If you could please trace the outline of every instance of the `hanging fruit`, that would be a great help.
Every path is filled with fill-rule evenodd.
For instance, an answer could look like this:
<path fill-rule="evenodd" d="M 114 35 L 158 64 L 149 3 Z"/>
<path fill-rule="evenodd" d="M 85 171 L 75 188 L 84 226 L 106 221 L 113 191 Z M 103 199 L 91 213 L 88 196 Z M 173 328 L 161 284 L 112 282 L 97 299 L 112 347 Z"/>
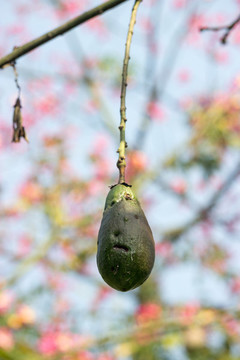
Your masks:
<path fill-rule="evenodd" d="M 141 207 L 139 202 L 130 187 L 124 184 L 119 184 L 111 188 L 107 197 L 104 211 L 98 237 L 98 242 L 97 263 L 100 274 L 107 284 L 117 290 L 126 291 L 133 289 L 139 286 L 149 277 L 154 263 L 155 255 L 155 248 L 152 233 L 147 220 Z"/>

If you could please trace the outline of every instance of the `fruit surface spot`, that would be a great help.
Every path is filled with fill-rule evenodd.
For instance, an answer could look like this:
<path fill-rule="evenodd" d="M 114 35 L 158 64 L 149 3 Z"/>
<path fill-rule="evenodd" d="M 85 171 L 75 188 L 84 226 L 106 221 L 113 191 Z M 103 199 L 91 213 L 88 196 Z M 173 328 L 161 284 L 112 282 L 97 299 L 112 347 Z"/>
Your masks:
<path fill-rule="evenodd" d="M 130 251 L 129 250 L 129 248 L 127 246 L 123 245 L 114 245 L 113 248 L 114 249 L 118 250 L 122 250 L 126 252 Z"/>

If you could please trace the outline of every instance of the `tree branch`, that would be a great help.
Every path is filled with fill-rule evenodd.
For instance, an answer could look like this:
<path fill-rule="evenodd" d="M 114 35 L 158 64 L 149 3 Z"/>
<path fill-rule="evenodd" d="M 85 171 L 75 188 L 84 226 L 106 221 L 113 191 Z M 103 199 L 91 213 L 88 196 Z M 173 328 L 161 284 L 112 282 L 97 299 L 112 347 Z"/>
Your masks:
<path fill-rule="evenodd" d="M 206 206 L 199 210 L 195 217 L 186 224 L 184 226 L 167 231 L 163 234 L 164 238 L 165 238 L 170 241 L 174 241 L 176 240 L 185 233 L 187 232 L 194 226 L 200 222 L 206 220 L 213 209 L 221 199 L 228 191 L 231 187 L 235 180 L 239 177 L 240 173 L 240 162 L 238 162 L 236 166 L 228 176 L 225 180 L 223 184 L 220 189 L 215 192 Z"/>
<path fill-rule="evenodd" d="M 88 11 L 58 27 L 31 41 L 27 43 L 20 47 L 15 48 L 12 52 L 5 56 L 0 59 L 0 69 L 8 65 L 20 57 L 49 41 L 55 38 L 60 35 L 62 35 L 68 31 L 81 24 L 111 9 L 128 0 L 110 0 Z"/>
<path fill-rule="evenodd" d="M 225 30 L 225 32 L 223 36 L 222 36 L 220 40 L 222 44 L 226 44 L 227 40 L 228 37 L 230 33 L 234 28 L 240 21 L 240 14 L 231 24 L 223 26 L 215 27 L 204 27 L 200 28 L 200 31 L 218 31 Z"/>

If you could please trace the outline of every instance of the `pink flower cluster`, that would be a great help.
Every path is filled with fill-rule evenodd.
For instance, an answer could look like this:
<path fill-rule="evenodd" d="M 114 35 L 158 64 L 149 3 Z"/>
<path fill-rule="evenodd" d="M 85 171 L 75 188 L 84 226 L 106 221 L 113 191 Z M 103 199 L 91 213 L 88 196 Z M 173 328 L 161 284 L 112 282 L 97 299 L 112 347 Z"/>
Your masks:
<path fill-rule="evenodd" d="M 69 355 L 68 359 L 81 360 L 114 360 L 112 356 L 107 353 L 103 353 L 95 356 L 89 351 L 84 349 L 91 343 L 91 339 L 89 337 L 69 332 L 57 331 L 50 330 L 42 334 L 37 346 L 40 353 L 44 356 L 53 356 L 59 354 L 68 353 L 70 352 L 74 354 L 73 358 Z"/>
<path fill-rule="evenodd" d="M 14 340 L 12 332 L 8 328 L 4 327 L 0 327 L 0 348 L 1 348 L 7 351 L 11 350 L 14 346 Z"/>
<path fill-rule="evenodd" d="M 160 305 L 155 303 L 150 303 L 145 303 L 140 305 L 137 310 L 135 314 L 136 320 L 138 324 L 141 324 L 146 323 L 146 322 L 155 320 L 161 316 L 162 310 Z"/>

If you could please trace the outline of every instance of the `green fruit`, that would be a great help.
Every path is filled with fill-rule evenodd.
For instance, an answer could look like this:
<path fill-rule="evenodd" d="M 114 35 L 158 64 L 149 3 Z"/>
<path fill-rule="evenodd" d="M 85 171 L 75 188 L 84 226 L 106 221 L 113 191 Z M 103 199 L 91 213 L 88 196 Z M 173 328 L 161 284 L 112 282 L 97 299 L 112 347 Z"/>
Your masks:
<path fill-rule="evenodd" d="M 155 255 L 155 247 L 152 232 L 142 209 L 135 195 L 129 186 L 122 184 L 118 184 L 111 189 L 107 197 L 102 220 L 98 236 L 98 240 L 97 263 L 99 271 L 102 277 L 108 285 L 117 290 L 126 291 L 133 289 L 139 286 L 149 277 L 154 263 Z"/>

